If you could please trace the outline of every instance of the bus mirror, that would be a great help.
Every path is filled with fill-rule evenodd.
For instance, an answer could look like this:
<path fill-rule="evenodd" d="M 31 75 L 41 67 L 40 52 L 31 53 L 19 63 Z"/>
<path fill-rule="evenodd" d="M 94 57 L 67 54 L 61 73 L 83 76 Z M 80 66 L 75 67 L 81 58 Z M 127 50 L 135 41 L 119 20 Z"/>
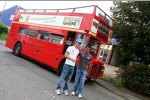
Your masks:
<path fill-rule="evenodd" d="M 89 33 L 89 30 L 83 30 L 87 33 Z"/>

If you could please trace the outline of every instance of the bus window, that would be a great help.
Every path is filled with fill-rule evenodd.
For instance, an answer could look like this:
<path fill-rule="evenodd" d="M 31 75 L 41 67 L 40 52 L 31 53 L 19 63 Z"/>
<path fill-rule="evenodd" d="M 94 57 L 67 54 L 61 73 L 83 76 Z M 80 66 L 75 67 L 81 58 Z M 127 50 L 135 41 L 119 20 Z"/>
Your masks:
<path fill-rule="evenodd" d="M 28 36 L 32 37 L 36 37 L 36 31 L 34 30 L 28 30 Z"/>
<path fill-rule="evenodd" d="M 75 39 L 77 40 L 81 40 L 82 42 L 81 47 L 83 50 L 86 46 L 87 40 L 88 40 L 88 36 L 87 36 L 83 34 L 78 34 L 77 38 Z"/>
<path fill-rule="evenodd" d="M 64 36 L 60 35 L 52 34 L 50 36 L 50 42 L 51 42 L 59 44 L 63 44 Z"/>
<path fill-rule="evenodd" d="M 43 31 L 39 31 L 38 34 L 38 39 L 44 40 L 48 41 L 49 39 L 50 33 L 48 32 Z"/>
<path fill-rule="evenodd" d="M 24 28 L 21 27 L 19 31 L 19 34 L 24 35 L 26 35 L 27 30 L 28 29 Z"/>

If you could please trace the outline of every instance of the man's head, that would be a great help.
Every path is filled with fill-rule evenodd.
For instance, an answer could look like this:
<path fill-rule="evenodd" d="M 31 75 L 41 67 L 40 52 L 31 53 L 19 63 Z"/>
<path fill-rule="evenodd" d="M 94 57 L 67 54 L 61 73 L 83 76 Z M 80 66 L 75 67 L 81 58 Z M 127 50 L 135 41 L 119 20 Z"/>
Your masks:
<path fill-rule="evenodd" d="M 88 46 L 86 46 L 86 51 L 89 52 L 90 52 L 91 48 Z"/>
<path fill-rule="evenodd" d="M 75 46 L 76 48 L 80 48 L 80 46 L 82 43 L 82 41 L 80 40 L 76 40 Z"/>

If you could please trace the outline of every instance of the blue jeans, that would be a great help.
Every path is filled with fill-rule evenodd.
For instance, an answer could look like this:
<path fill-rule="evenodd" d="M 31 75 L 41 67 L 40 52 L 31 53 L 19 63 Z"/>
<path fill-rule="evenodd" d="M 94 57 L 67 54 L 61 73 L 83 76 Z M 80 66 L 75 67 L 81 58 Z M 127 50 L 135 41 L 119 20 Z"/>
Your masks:
<path fill-rule="evenodd" d="M 86 77 L 86 71 L 84 70 L 82 70 L 78 68 L 76 70 L 76 74 L 75 81 L 72 88 L 72 92 L 77 92 L 75 93 L 82 94 L 83 92 L 84 84 Z"/>
<path fill-rule="evenodd" d="M 63 91 L 68 90 L 68 85 L 71 79 L 74 72 L 74 66 L 69 66 L 71 65 L 64 64 L 63 69 L 61 75 L 56 83 L 56 89 L 61 89 L 61 84 L 65 79 L 65 83 L 64 86 Z"/>

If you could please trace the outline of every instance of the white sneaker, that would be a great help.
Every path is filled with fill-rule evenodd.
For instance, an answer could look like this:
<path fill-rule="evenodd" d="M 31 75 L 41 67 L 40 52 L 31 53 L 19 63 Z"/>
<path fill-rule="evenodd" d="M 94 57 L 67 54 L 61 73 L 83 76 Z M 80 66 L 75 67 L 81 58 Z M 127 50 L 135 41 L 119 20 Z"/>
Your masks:
<path fill-rule="evenodd" d="M 80 95 L 79 93 L 78 98 L 81 99 L 82 97 L 81 93 Z"/>
<path fill-rule="evenodd" d="M 59 89 L 56 89 L 55 92 L 58 96 L 59 95 L 61 94 Z"/>
<path fill-rule="evenodd" d="M 74 96 L 75 96 L 75 92 L 72 92 L 71 95 Z"/>
<path fill-rule="evenodd" d="M 63 93 L 65 94 L 63 95 L 69 96 L 69 94 L 67 90 L 66 89 Z"/>

